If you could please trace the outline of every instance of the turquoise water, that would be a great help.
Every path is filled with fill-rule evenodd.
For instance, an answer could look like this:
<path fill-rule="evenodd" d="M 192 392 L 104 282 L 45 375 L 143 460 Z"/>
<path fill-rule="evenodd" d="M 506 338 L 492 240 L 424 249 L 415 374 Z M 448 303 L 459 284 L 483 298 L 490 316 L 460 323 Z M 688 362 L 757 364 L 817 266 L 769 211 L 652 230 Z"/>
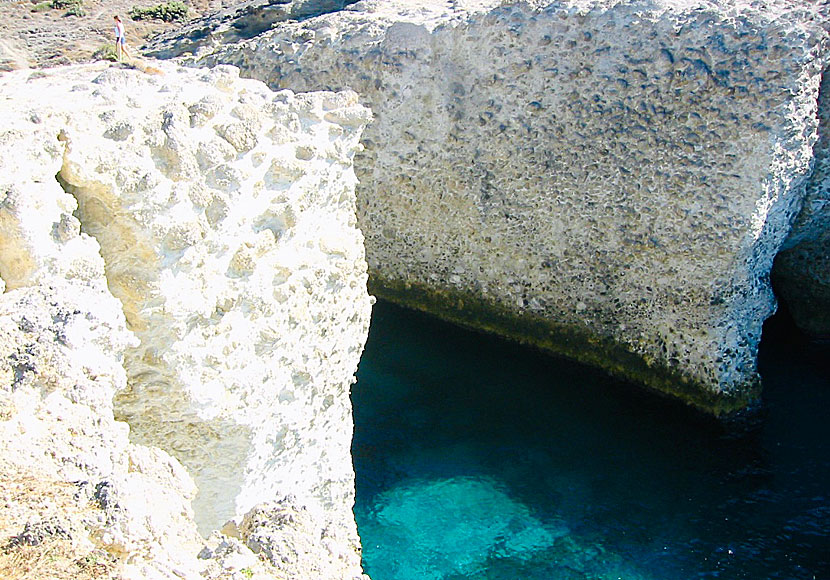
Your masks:
<path fill-rule="evenodd" d="M 354 460 L 357 477 L 356 517 L 364 548 L 364 567 L 374 580 L 549 579 L 587 580 L 624 579 L 830 579 L 830 346 L 806 344 L 780 323 L 768 325 L 759 362 L 765 385 L 765 406 L 754 418 L 726 426 L 615 381 L 601 373 L 380 302 L 375 307 L 369 339 L 353 392 L 355 420 Z"/>

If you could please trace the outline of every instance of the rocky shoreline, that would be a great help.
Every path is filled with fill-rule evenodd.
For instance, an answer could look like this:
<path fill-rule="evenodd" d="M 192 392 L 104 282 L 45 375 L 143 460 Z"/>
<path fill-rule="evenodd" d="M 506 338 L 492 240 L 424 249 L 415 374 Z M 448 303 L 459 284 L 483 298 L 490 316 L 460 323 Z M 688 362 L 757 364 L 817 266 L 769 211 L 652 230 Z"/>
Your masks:
<path fill-rule="evenodd" d="M 762 324 L 777 308 L 770 276 L 808 332 L 827 333 L 828 284 L 827 76 L 830 54 L 827 7 L 780 0 L 748 4 L 644 0 L 504 3 L 493 1 L 247 2 L 233 6 L 203 2 L 188 26 L 128 22 L 128 35 L 158 34 L 142 51 L 176 60 L 55 66 L 92 59 L 93 46 L 109 43 L 112 13 L 130 9 L 121 0 L 96 2 L 84 18 L 32 11 L 32 3 L 11 3 L 7 14 L 12 31 L 0 47 L 0 73 L 0 290 L 0 470 L 0 493 L 8 508 L 0 518 L 0 576 L 74 578 L 363 578 L 354 514 L 350 388 L 367 335 L 373 294 L 592 364 L 719 416 L 750 406 L 758 395 L 757 354 Z M 52 568 L 34 569 L 51 555 Z"/>

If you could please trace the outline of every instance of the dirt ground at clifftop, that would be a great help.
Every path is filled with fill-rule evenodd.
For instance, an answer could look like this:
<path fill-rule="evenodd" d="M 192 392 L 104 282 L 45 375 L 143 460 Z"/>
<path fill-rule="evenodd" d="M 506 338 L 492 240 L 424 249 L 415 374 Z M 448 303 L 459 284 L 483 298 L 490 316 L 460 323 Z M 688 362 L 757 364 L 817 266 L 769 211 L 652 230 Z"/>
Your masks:
<path fill-rule="evenodd" d="M 88 523 L 102 517 L 100 510 L 86 501 L 78 485 L 56 480 L 36 470 L 16 465 L 0 457 L 0 571 L 0 578 L 8 580 L 115 580 L 120 577 L 120 564 L 114 556 L 84 540 L 89 536 Z"/>
<path fill-rule="evenodd" d="M 0 16 L 4 33 L 0 37 L 0 71 L 31 67 L 40 68 L 94 61 L 93 54 L 104 46 L 114 47 L 114 15 L 118 14 L 125 23 L 128 48 L 133 55 L 140 54 L 140 47 L 146 39 L 160 32 L 180 27 L 183 23 L 168 23 L 156 20 L 133 21 L 128 14 L 133 7 L 150 7 L 166 2 L 166 0 L 83 0 L 84 16 L 67 15 L 67 9 L 50 8 L 49 2 L 26 0 L 0 0 Z M 235 4 L 237 0 L 185 0 L 189 9 L 188 18 L 196 18 Z"/>

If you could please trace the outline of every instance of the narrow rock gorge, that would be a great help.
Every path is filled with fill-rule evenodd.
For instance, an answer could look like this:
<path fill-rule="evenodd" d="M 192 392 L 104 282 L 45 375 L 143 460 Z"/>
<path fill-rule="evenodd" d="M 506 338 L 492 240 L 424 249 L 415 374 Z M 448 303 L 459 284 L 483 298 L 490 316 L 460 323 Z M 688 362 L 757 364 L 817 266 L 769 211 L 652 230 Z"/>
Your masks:
<path fill-rule="evenodd" d="M 104 552 L 127 578 L 215 577 L 245 569 L 262 577 L 361 578 L 358 536 L 353 518 L 354 475 L 350 457 L 352 422 L 349 391 L 366 338 L 371 307 L 361 231 L 356 228 L 353 157 L 370 114 L 352 92 L 300 94 L 270 91 L 260 82 L 240 79 L 232 66 L 197 71 L 161 64 L 139 68 L 101 65 L 9 73 L 1 77 L 3 168 L 0 251 L 4 377 L 0 391 L 0 452 L 6 473 L 77 487 L 77 504 L 51 514 L 19 509 L 3 527 L 38 528 L 67 539 L 82 552 Z"/>
<path fill-rule="evenodd" d="M 363 137 L 364 151 L 357 159 L 359 224 L 365 235 L 373 293 L 587 362 L 719 415 L 745 407 L 758 397 L 756 359 L 762 324 L 777 308 L 769 280 L 772 264 L 803 204 L 814 161 L 819 85 L 828 57 L 826 15 L 819 6 L 780 1 L 747 4 L 668 2 L 383 2 L 367 0 L 344 10 L 299 22 L 285 22 L 250 40 L 227 46 L 196 45 L 184 61 L 201 64 L 231 63 L 275 88 L 355 90 L 376 115 Z M 172 57 L 174 46 L 161 40 L 150 49 Z"/>
<path fill-rule="evenodd" d="M 368 331 L 374 295 L 586 363 L 713 414 L 726 415 L 751 407 L 760 396 L 757 356 L 763 322 L 777 309 L 777 291 L 802 329 L 819 336 L 830 334 L 828 160 L 830 46 L 827 5 L 785 0 L 736 3 L 676 0 L 599 1 L 393 0 L 275 2 L 250 0 L 153 41 L 144 53 L 174 59 L 5 72 L 0 75 L 0 461 L 3 502 L 0 577 L 9 557 L 37 564 L 39 549 L 61 556 L 62 578 L 82 578 L 94 562 L 102 578 L 315 578 L 365 580 L 355 519 L 350 390 Z"/>

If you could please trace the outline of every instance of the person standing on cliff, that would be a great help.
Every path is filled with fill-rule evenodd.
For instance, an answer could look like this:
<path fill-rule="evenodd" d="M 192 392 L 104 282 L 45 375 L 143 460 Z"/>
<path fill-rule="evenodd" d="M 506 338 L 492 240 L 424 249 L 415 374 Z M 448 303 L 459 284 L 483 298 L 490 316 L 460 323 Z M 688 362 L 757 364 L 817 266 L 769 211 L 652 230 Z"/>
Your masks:
<path fill-rule="evenodd" d="M 116 55 L 119 62 L 121 62 L 124 54 L 128 58 L 132 58 L 126 46 L 125 31 L 124 25 L 118 14 L 113 17 L 115 21 L 116 51 Z"/>

